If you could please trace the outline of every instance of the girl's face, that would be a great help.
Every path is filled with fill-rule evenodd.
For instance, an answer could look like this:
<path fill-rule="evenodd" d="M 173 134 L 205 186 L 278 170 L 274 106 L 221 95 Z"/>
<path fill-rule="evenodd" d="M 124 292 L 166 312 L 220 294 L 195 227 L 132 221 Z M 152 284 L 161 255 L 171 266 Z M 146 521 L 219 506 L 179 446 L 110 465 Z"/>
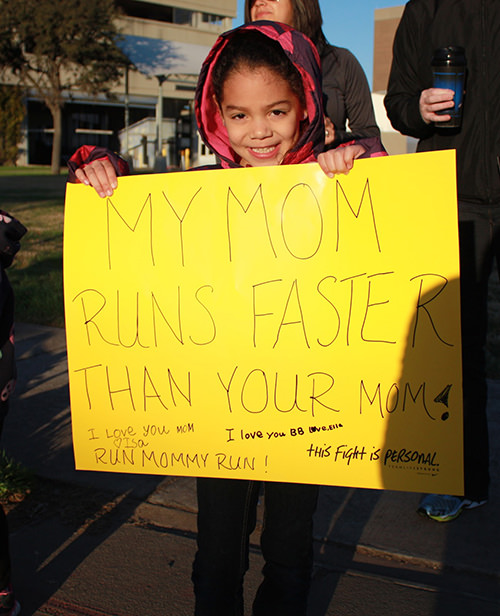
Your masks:
<path fill-rule="evenodd" d="M 286 80 L 268 68 L 251 69 L 244 67 L 229 74 L 223 86 L 223 99 L 218 106 L 227 131 L 231 147 L 241 159 L 240 165 L 253 167 L 279 165 L 288 151 L 296 144 L 301 132 L 301 122 L 307 117 L 307 113 Z"/>
<path fill-rule="evenodd" d="M 290 26 L 294 27 L 294 15 L 293 11 L 292 0 L 254 0 L 251 6 L 251 10 L 250 12 L 252 21 L 261 20 L 269 20 L 284 23 Z"/>

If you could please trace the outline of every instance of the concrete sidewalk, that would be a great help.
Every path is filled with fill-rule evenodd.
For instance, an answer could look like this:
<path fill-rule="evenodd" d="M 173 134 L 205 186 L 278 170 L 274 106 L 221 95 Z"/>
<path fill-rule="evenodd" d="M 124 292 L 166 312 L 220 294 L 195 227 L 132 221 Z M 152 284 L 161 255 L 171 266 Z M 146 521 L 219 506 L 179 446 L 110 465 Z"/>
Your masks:
<path fill-rule="evenodd" d="M 186 616 L 192 613 L 190 568 L 195 549 L 196 499 L 193 479 L 168 477 L 74 471 L 72 448 L 64 329 L 21 325 L 17 326 L 18 387 L 3 434 L 3 445 L 8 452 L 43 478 L 81 489 L 76 498 L 97 492 L 109 495 L 107 502 L 101 501 L 89 518 L 67 526 L 54 514 L 12 531 L 14 578 L 26 614 L 51 615 L 98 615 L 133 616 L 141 614 Z M 437 524 L 414 513 L 421 496 L 414 493 L 323 487 L 315 523 L 316 549 L 316 569 L 311 597 L 311 616 L 333 615 L 384 616 L 398 613 L 441 616 L 467 614 L 500 615 L 500 414 L 500 382 L 490 382 L 491 498 L 487 506 L 464 513 L 450 524 Z M 261 558 L 257 549 L 251 550 L 252 571 L 248 577 L 248 593 L 258 585 Z M 104 531 L 95 525 L 113 510 L 116 514 Z M 141 584 L 145 595 L 151 594 L 146 607 L 136 593 Z"/>

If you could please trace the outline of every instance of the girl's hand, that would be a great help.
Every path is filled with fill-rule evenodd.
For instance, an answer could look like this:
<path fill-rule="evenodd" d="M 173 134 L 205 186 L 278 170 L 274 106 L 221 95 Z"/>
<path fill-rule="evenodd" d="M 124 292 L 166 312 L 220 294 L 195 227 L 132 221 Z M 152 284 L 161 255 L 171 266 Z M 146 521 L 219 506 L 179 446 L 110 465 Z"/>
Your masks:
<path fill-rule="evenodd" d="M 109 159 L 105 158 L 94 161 L 75 171 L 76 178 L 82 183 L 93 187 L 101 198 L 112 195 L 117 186 L 117 176 L 114 168 Z"/>
<path fill-rule="evenodd" d="M 318 162 L 321 168 L 327 176 L 332 178 L 338 173 L 346 174 L 352 169 L 354 160 L 360 156 L 366 151 L 361 145 L 354 144 L 342 147 L 339 147 L 319 154 L 318 158 Z"/>

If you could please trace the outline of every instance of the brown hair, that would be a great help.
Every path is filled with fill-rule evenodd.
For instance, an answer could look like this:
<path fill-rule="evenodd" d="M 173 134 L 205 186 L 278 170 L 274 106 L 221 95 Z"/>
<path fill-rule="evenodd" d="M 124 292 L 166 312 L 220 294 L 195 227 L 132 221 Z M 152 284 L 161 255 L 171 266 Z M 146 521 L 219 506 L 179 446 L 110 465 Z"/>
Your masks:
<path fill-rule="evenodd" d="M 328 43 L 327 42 L 322 30 L 323 21 L 321 11 L 318 0 L 290 0 L 292 6 L 294 18 L 294 23 L 290 25 L 306 35 L 314 42 L 316 46 Z M 251 23 L 251 9 L 256 0 L 245 0 L 245 23 Z"/>

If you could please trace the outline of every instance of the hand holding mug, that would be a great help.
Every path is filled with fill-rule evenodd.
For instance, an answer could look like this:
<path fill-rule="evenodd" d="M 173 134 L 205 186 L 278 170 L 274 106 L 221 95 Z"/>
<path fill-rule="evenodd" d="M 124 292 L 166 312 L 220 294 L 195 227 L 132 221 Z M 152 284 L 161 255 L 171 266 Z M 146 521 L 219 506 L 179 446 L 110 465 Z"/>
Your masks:
<path fill-rule="evenodd" d="M 423 120 L 428 124 L 435 122 L 446 122 L 451 119 L 451 115 L 446 114 L 446 109 L 454 109 L 454 90 L 439 88 L 430 88 L 423 91 L 420 96 L 419 105 L 420 113 Z"/>

